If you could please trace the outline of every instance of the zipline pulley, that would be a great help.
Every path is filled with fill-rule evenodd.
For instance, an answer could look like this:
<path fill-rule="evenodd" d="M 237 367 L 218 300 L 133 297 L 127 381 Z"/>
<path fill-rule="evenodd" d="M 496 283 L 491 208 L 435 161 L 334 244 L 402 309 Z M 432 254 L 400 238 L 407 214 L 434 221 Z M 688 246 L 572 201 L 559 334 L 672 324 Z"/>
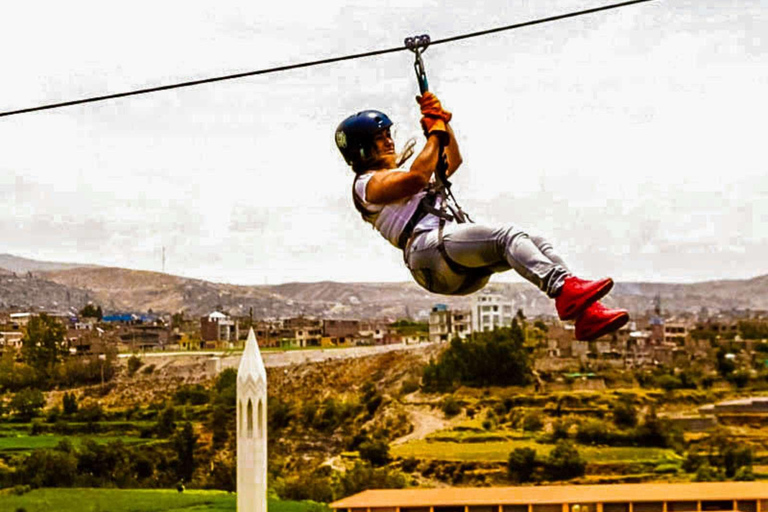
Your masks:
<path fill-rule="evenodd" d="M 422 95 L 429 90 L 427 78 L 421 55 L 428 47 L 431 41 L 430 36 L 426 34 L 407 38 L 404 41 L 406 48 L 415 53 L 415 61 L 414 66 L 420 91 Z"/>

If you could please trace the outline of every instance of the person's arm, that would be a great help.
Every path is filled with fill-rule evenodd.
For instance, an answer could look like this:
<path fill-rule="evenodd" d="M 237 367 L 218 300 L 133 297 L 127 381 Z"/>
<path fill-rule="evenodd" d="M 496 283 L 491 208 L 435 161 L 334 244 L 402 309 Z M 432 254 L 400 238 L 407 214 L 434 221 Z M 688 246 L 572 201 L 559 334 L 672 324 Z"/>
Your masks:
<path fill-rule="evenodd" d="M 377 171 L 369 181 L 366 188 L 366 198 L 368 202 L 375 204 L 385 204 L 397 201 L 417 193 L 427 186 L 437 165 L 439 146 L 439 142 L 437 134 L 431 134 L 428 138 L 425 146 L 414 160 L 409 171 L 405 172 L 394 170 Z"/>
<path fill-rule="evenodd" d="M 448 166 L 446 173 L 447 177 L 451 176 L 460 166 L 463 162 L 455 135 L 452 129 L 448 123 L 446 123 L 447 131 L 449 135 L 449 142 L 445 149 L 447 158 Z"/>

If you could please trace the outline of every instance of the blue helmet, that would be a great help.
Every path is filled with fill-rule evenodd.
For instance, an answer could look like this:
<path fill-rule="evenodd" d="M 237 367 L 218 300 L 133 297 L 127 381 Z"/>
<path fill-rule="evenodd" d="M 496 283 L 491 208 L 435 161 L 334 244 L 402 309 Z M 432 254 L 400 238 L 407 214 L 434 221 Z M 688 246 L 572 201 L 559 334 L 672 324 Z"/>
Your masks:
<path fill-rule="evenodd" d="M 386 114 L 375 110 L 365 110 L 351 116 L 340 123 L 335 132 L 335 141 L 346 162 L 354 168 L 359 166 L 371 158 L 371 152 L 374 136 L 380 131 L 391 127 L 393 123 Z"/>

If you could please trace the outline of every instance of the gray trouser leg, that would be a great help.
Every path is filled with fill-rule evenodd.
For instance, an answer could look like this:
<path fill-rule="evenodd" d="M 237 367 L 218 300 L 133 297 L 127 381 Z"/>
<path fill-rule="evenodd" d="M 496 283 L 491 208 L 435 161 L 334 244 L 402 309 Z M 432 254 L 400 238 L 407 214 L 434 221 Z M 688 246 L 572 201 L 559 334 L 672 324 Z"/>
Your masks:
<path fill-rule="evenodd" d="M 445 226 L 443 236 L 446 253 L 455 262 L 465 267 L 502 272 L 511 268 L 551 297 L 556 295 L 569 272 L 563 262 L 554 252 L 551 245 L 540 237 L 531 238 L 521 230 L 513 226 L 503 226 L 493 227 L 474 224 L 458 224 L 450 223 Z M 439 252 L 437 230 L 417 236 L 410 249 L 407 260 L 416 280 L 424 286 L 419 272 L 425 272 L 429 276 L 430 284 L 427 288 L 438 293 L 449 293 L 459 287 L 456 282 L 463 278 L 449 270 Z"/>

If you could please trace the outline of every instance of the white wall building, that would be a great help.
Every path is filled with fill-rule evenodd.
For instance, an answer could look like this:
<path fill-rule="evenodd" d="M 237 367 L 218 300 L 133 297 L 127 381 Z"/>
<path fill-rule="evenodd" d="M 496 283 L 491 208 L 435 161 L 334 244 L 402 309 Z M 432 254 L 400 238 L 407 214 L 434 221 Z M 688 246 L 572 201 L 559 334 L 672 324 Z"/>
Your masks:
<path fill-rule="evenodd" d="M 481 293 L 473 295 L 471 304 L 472 332 L 490 331 L 498 328 L 511 326 L 515 313 L 512 302 L 505 299 L 502 295 L 490 293 Z"/>

